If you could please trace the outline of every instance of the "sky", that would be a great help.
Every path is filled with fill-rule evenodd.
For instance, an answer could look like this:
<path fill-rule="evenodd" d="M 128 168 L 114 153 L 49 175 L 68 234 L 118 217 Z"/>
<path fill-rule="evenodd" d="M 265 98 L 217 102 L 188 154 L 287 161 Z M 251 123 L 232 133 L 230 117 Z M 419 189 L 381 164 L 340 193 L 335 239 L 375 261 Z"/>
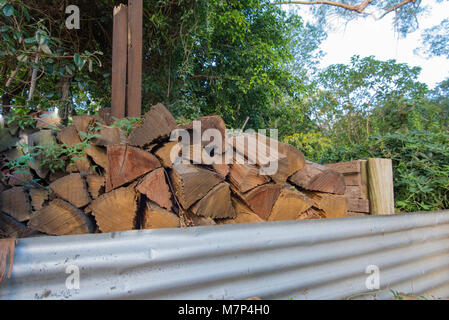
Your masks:
<path fill-rule="evenodd" d="M 421 33 L 424 29 L 437 25 L 443 20 L 449 16 L 449 2 L 438 3 L 433 0 L 428 0 L 429 12 L 424 16 L 419 19 L 420 28 L 416 31 L 408 35 L 405 39 L 398 36 L 394 31 L 392 21 L 395 14 L 389 14 L 382 19 L 377 21 L 371 17 L 352 21 L 345 25 L 344 21 L 335 21 L 337 29 L 333 31 L 329 31 L 327 39 L 322 43 L 321 48 L 326 55 L 321 61 L 321 67 L 326 67 L 332 64 L 341 63 L 346 64 L 350 62 L 350 57 L 357 54 L 363 57 L 372 55 L 377 59 L 382 60 L 395 59 L 399 62 L 422 67 L 419 81 L 426 83 L 431 88 L 449 77 L 449 59 L 442 57 L 427 58 L 414 54 L 414 49 L 418 47 L 420 43 Z M 296 12 L 308 22 L 312 17 L 304 6 L 300 6 L 296 5 L 296 7 L 303 7 Z M 295 5 L 282 6 L 286 10 L 291 10 Z"/>

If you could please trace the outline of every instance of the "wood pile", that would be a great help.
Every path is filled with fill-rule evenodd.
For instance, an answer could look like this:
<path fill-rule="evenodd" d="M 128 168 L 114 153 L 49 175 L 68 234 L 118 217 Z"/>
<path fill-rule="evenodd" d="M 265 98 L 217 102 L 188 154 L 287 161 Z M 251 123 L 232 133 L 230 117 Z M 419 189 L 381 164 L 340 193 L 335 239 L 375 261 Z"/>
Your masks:
<path fill-rule="evenodd" d="M 333 169 L 343 175 L 346 186 L 346 191 L 343 195 L 348 199 L 347 216 L 364 216 L 370 213 L 370 205 L 368 191 L 368 187 L 367 160 L 353 160 L 355 161 L 344 162 L 324 165 Z"/>
<path fill-rule="evenodd" d="M 221 133 L 221 141 L 213 137 L 206 141 L 192 141 L 182 145 L 169 140 L 173 129 L 183 129 L 195 136 L 195 124 L 178 126 L 172 115 L 162 104 L 157 104 L 145 115 L 141 124 L 135 126 L 128 136 L 112 123 L 108 112 L 101 112 L 99 116 L 73 116 L 73 124 L 63 128 L 55 126 L 26 130 L 15 128 L 2 128 L 0 134 L 3 181 L 0 185 L 0 235 L 7 237 L 18 237 L 39 233 L 51 235 L 67 235 L 87 233 L 112 232 L 135 229 L 170 228 L 222 224 L 251 223 L 269 221 L 296 220 L 345 217 L 347 213 L 347 195 L 351 193 L 363 200 L 361 182 L 353 182 L 361 178 L 360 168 L 349 175 L 333 168 L 306 161 L 300 150 L 257 134 L 227 134 L 225 125 L 220 116 L 208 116 L 197 119 L 201 125 L 200 136 L 212 128 Z M 67 166 L 65 171 L 53 172 L 37 159 L 30 162 L 27 171 L 8 169 L 8 163 L 21 155 L 22 150 L 17 147 L 18 143 L 73 146 L 82 142 L 90 131 L 98 134 L 84 151 L 84 158 L 65 158 Z M 205 161 L 218 156 L 227 163 L 213 163 Z M 183 154 L 185 147 L 198 153 Z M 177 161 L 171 161 L 173 154 Z"/>

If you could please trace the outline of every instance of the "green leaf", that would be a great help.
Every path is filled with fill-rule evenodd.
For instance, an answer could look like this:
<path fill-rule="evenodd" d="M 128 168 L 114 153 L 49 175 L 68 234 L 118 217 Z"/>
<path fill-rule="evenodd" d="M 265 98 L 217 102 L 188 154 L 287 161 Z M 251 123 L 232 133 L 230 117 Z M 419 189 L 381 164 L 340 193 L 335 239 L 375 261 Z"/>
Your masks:
<path fill-rule="evenodd" d="M 75 65 L 77 66 L 80 71 L 83 67 L 85 63 L 85 60 L 77 53 L 75 53 L 74 58 Z"/>
<path fill-rule="evenodd" d="M 7 17 L 12 16 L 14 13 L 14 7 L 10 4 L 6 4 L 3 8 L 3 14 Z"/>

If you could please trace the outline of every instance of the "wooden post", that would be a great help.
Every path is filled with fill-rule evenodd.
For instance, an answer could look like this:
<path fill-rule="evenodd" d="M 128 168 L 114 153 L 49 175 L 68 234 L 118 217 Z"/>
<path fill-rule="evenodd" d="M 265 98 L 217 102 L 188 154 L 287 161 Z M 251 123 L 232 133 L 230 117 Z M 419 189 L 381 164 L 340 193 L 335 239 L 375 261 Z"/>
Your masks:
<path fill-rule="evenodd" d="M 370 158 L 368 160 L 368 183 L 370 206 L 370 214 L 387 215 L 394 214 L 394 197 L 393 180 L 392 159 Z"/>
<path fill-rule="evenodd" d="M 124 118 L 125 116 L 126 91 L 127 65 L 127 50 L 128 28 L 128 19 L 127 6 L 120 4 L 120 6 L 114 8 L 113 31 L 113 42 L 112 65 L 112 90 L 111 111 L 111 115 L 117 118 Z"/>
<path fill-rule="evenodd" d="M 142 25 L 143 5 L 142 0 L 129 0 L 128 5 L 128 75 L 127 98 L 127 117 L 141 117 L 141 97 L 142 75 Z"/>

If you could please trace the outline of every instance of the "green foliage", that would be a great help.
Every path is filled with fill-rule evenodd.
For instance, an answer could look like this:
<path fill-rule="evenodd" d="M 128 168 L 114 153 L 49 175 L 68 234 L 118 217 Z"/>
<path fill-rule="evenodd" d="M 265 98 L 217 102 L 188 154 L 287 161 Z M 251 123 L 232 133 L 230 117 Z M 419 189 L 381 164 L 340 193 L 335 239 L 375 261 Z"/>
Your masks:
<path fill-rule="evenodd" d="M 8 115 L 7 125 L 16 125 L 20 128 L 23 129 L 31 127 L 34 127 L 36 121 L 33 116 L 29 113 L 29 109 L 23 108 L 13 108 L 13 109 Z"/>
<path fill-rule="evenodd" d="M 304 153 L 306 159 L 313 160 L 319 162 L 327 161 L 328 160 L 327 156 L 332 147 L 332 143 L 331 139 L 323 136 L 321 132 L 309 132 L 307 133 L 295 133 L 291 135 L 284 138 L 284 142 L 292 145 L 296 147 Z"/>
<path fill-rule="evenodd" d="M 444 56 L 449 58 L 449 49 L 448 45 L 449 37 L 449 17 L 448 19 L 443 20 L 440 24 L 427 29 L 423 32 L 421 40 L 421 47 L 416 52 L 422 52 L 428 56 Z"/>
<path fill-rule="evenodd" d="M 111 127 L 115 127 L 118 128 L 127 135 L 129 135 L 134 127 L 139 124 L 143 122 L 143 118 L 130 117 L 122 119 L 119 119 L 115 117 L 112 117 L 114 121 L 114 122 Z M 101 129 L 101 124 L 97 123 L 97 130 Z"/>
<path fill-rule="evenodd" d="M 52 172 L 65 171 L 68 158 L 72 163 L 77 160 L 83 159 L 85 149 L 90 147 L 90 144 L 94 138 L 98 138 L 99 136 L 95 134 L 91 134 L 80 132 L 80 135 L 86 139 L 72 146 L 68 146 L 63 144 L 58 144 L 42 145 L 30 146 L 25 144 L 20 146 L 21 151 L 25 154 L 9 162 L 8 166 L 10 170 L 27 170 L 29 167 L 29 163 L 38 160 L 41 165 L 45 168 L 47 168 Z"/>
<path fill-rule="evenodd" d="M 343 146 L 335 144 L 323 158 L 322 162 L 328 163 L 361 159 L 372 157 L 391 158 L 393 162 L 395 198 L 395 205 L 398 210 L 407 212 L 449 209 L 449 133 L 445 132 L 435 133 L 424 131 L 410 131 L 406 133 L 388 133 L 372 136 L 363 143 Z"/>

